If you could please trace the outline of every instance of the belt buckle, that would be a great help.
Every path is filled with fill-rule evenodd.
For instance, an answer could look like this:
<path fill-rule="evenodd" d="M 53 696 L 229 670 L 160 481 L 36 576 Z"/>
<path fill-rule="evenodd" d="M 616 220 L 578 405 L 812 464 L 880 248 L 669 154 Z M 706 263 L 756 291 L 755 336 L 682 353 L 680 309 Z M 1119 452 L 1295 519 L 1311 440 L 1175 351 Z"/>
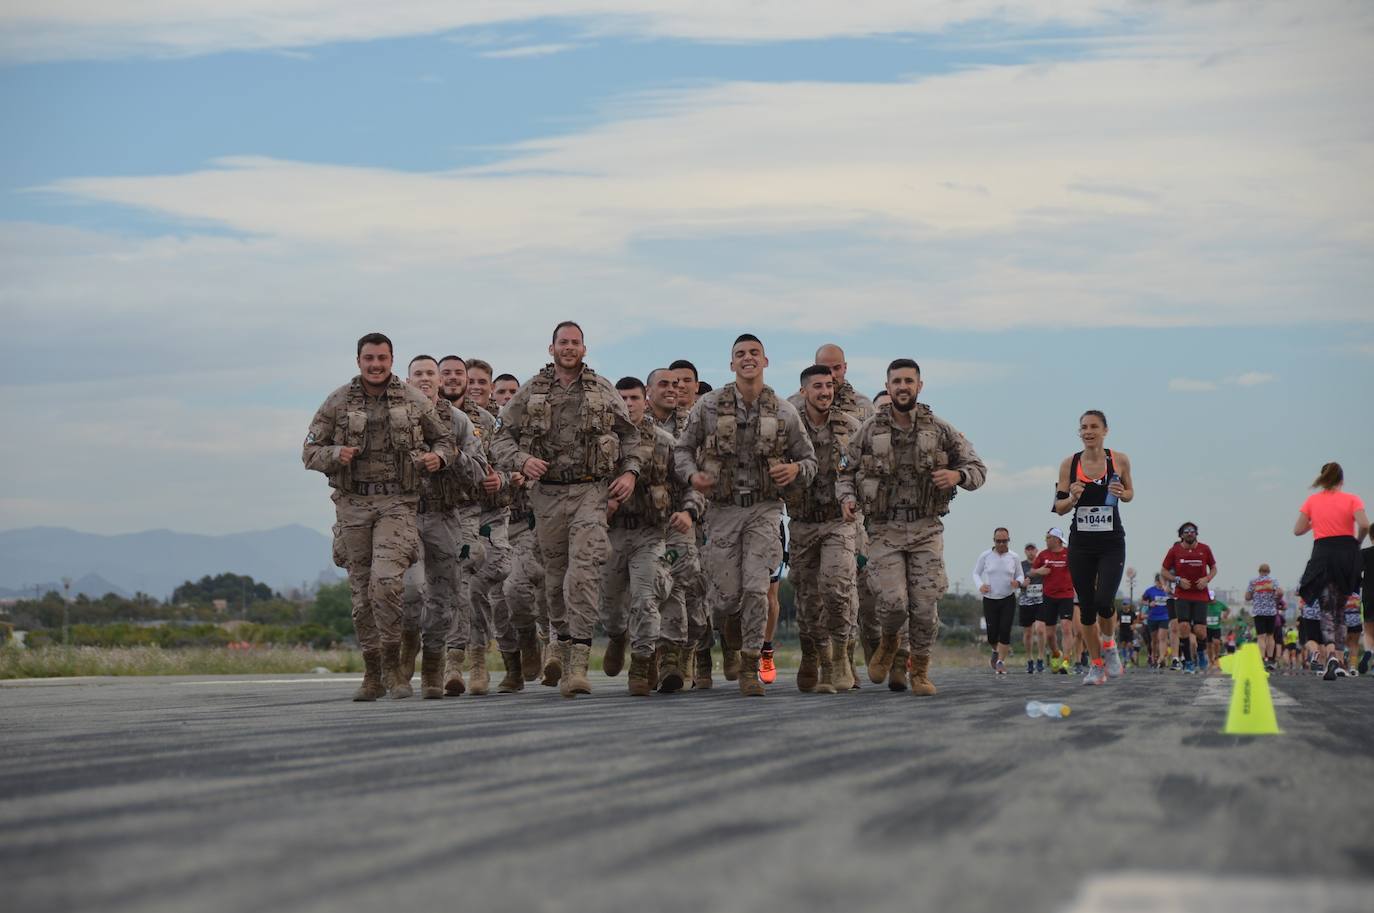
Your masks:
<path fill-rule="evenodd" d="M 746 491 L 737 493 L 737 505 L 743 508 L 753 507 L 754 502 L 754 496 L 752 492 Z"/>

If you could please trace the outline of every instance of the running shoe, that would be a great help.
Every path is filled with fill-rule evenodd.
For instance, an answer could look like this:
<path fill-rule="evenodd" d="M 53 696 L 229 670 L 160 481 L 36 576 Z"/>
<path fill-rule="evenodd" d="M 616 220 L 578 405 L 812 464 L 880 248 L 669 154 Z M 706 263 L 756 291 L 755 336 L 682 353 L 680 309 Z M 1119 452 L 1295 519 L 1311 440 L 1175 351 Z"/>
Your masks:
<path fill-rule="evenodd" d="M 1093 664 L 1089 669 L 1082 682 L 1083 685 L 1104 685 L 1107 681 L 1107 674 L 1103 665 L 1097 664 Z"/>
<path fill-rule="evenodd" d="M 1320 673 L 1322 669 L 1321 661 L 1314 655 L 1310 662 L 1310 671 Z"/>
<path fill-rule="evenodd" d="M 1035 669 L 1036 673 L 1043 674 L 1045 671 L 1045 664 L 1043 659 L 1037 659 L 1035 662 Z M 1368 657 L 1369 653 L 1366 653 L 1366 657 Z"/>
<path fill-rule="evenodd" d="M 1208 658 L 1204 655 L 1200 655 L 1198 659 L 1197 668 L 1199 672 L 1206 672 L 1209 665 Z"/>
<path fill-rule="evenodd" d="M 1349 677 L 1359 677 L 1360 673 L 1357 668 L 1352 668 L 1346 671 Z"/>
<path fill-rule="evenodd" d="M 1033 660 L 1027 659 L 1027 666 L 1026 670 L 1027 674 L 1034 674 L 1035 670 L 1035 665 Z"/>
<path fill-rule="evenodd" d="M 1069 667 L 1067 660 L 1061 659 L 1057 671 L 1058 674 L 1063 675 L 1068 675 Z"/>
<path fill-rule="evenodd" d="M 990 667 L 995 671 L 998 661 L 997 655 L 995 651 L 990 655 Z"/>
<path fill-rule="evenodd" d="M 1264 663 L 1265 672 L 1270 673 L 1275 672 L 1276 668 L 1275 664 L 1269 660 Z"/>
<path fill-rule="evenodd" d="M 1336 671 L 1336 677 L 1340 678 L 1343 677 L 1347 677 L 1351 674 L 1342 666 L 1338 665 Z"/>
<path fill-rule="evenodd" d="M 1195 674 L 1196 669 L 1193 661 L 1189 660 L 1184 663 L 1182 671 L 1186 674 Z"/>
<path fill-rule="evenodd" d="M 1371 660 L 1371 651 L 1365 650 L 1362 655 L 1358 665 L 1358 670 L 1361 675 L 1368 673 Z"/>
<path fill-rule="evenodd" d="M 1328 658 L 1323 676 L 1323 680 L 1328 681 L 1334 681 L 1340 673 L 1340 669 L 1339 664 L 1335 657 Z"/>
<path fill-rule="evenodd" d="M 1007 674 L 1004 662 L 999 659 L 994 662 L 994 670 L 996 675 L 1005 675 Z"/>
<path fill-rule="evenodd" d="M 1124 666 L 1121 659 L 1119 649 L 1116 646 L 1103 650 L 1103 655 L 1104 663 L 1107 675 L 1112 678 L 1119 677 L 1124 674 Z"/>
<path fill-rule="evenodd" d="M 1179 657 L 1175 656 L 1172 660 L 1170 667 L 1172 671 L 1180 671 L 1183 669 L 1183 665 L 1182 661 Z"/>
<path fill-rule="evenodd" d="M 774 654 L 771 650 L 761 654 L 759 665 L 759 680 L 766 684 L 771 684 L 775 682 L 776 676 L 776 669 L 774 661 Z"/>

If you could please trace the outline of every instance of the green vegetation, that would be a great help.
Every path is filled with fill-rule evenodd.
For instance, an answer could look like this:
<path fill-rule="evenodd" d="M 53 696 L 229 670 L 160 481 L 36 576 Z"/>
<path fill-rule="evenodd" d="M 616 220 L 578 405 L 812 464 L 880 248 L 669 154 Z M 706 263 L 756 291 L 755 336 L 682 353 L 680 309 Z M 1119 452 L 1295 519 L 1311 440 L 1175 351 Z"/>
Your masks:
<path fill-rule="evenodd" d="M 0 649 L 0 679 L 63 677 L 68 676 L 191 675 L 308 673 L 321 666 L 334 672 L 362 672 L 360 655 L 350 650 L 315 650 L 307 648 L 270 646 L 243 650 L 199 647 L 164 650 L 155 646 L 103 648 L 54 646 L 26 649 L 9 646 Z"/>

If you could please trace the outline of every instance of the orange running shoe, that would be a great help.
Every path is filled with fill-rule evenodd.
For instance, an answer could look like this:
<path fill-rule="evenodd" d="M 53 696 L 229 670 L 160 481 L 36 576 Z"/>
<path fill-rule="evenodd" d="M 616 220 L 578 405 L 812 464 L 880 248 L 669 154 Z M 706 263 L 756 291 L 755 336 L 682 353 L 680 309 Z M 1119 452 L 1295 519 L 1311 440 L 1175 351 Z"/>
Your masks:
<path fill-rule="evenodd" d="M 768 651 L 761 653 L 759 667 L 759 677 L 761 681 L 766 684 L 773 684 L 776 678 L 776 669 L 772 651 Z"/>

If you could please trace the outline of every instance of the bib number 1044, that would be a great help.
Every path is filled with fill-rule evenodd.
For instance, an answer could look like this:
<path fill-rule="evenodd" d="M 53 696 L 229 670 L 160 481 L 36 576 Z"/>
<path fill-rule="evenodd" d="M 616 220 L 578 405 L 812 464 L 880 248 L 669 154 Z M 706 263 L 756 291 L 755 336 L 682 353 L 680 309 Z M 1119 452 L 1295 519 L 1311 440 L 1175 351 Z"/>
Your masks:
<path fill-rule="evenodd" d="M 1081 506 L 1076 509 L 1076 529 L 1080 532 L 1109 532 L 1114 530 L 1114 511 L 1112 507 L 1106 506 Z"/>

